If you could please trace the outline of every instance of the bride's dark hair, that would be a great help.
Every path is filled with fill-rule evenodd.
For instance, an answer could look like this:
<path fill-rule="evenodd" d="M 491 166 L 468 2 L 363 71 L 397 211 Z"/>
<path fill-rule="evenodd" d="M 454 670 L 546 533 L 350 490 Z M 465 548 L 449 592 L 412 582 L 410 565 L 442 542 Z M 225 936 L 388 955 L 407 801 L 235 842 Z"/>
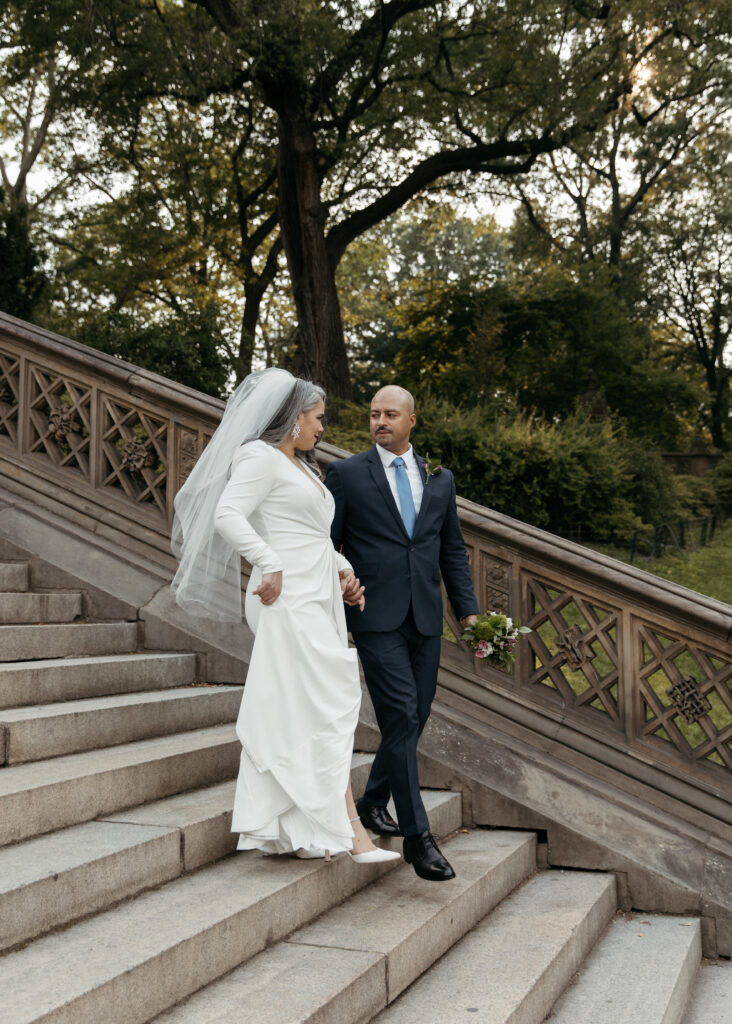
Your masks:
<path fill-rule="evenodd" d="M 296 378 L 294 386 L 289 394 L 260 435 L 259 439 L 273 446 L 279 447 L 290 435 L 300 414 L 312 410 L 321 400 L 325 402 L 325 392 L 321 387 L 306 379 Z M 313 450 L 303 451 L 296 449 L 295 454 L 320 476 L 319 467 Z"/>

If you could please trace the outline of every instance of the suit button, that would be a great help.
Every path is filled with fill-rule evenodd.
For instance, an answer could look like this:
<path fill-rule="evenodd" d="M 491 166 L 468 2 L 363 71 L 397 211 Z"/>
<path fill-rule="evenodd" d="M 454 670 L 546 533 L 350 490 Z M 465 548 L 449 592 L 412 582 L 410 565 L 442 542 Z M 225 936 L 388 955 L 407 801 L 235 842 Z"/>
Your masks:
<path fill-rule="evenodd" d="M 413 552 L 415 550 L 414 545 L 410 545 L 409 550 L 411 552 Z"/>

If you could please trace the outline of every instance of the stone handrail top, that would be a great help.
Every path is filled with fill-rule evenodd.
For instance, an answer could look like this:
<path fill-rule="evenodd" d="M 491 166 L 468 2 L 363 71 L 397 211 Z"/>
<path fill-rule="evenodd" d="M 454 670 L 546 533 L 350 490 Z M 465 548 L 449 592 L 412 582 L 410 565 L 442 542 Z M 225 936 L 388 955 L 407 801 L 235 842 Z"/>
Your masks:
<path fill-rule="evenodd" d="M 42 353 L 60 358 L 67 363 L 76 364 L 84 374 L 94 373 L 123 387 L 131 394 L 154 401 L 206 420 L 208 425 L 215 425 L 221 417 L 225 402 L 116 357 L 13 317 L 0 311 L 0 333 L 4 326 L 12 336 L 26 340 Z"/>
<path fill-rule="evenodd" d="M 685 619 L 705 629 L 724 643 L 732 642 L 732 606 L 701 594 L 603 554 L 458 496 L 460 518 L 464 529 L 490 534 L 494 541 L 522 551 L 524 555 L 568 573 L 596 580 L 601 588 L 613 591 L 658 614 Z M 108 354 L 0 312 L 0 334 L 5 326 L 10 336 L 27 341 L 37 351 L 77 367 L 80 373 L 97 375 L 124 388 L 130 395 L 202 422 L 205 427 L 213 429 L 221 418 L 225 402 Z M 349 453 L 324 441 L 318 448 L 322 464 L 348 457 Z"/>
<path fill-rule="evenodd" d="M 482 532 L 489 531 L 495 541 L 505 541 L 510 547 L 520 549 L 527 556 L 537 557 L 569 573 L 574 569 L 579 577 L 595 577 L 601 586 L 624 594 L 635 602 L 664 614 L 682 615 L 691 619 L 725 642 L 732 642 L 732 606 L 599 552 L 458 496 L 457 501 L 462 527 Z M 320 443 L 319 450 L 325 457 L 324 462 L 348 457 L 350 453 L 327 443 Z"/>

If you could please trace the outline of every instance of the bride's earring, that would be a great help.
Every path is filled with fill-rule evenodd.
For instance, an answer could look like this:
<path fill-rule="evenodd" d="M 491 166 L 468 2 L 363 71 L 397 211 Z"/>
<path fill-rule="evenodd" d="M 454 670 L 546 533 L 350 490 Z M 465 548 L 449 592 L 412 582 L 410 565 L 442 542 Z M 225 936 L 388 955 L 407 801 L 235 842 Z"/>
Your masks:
<path fill-rule="evenodd" d="M 301 431 L 300 425 L 297 420 L 291 432 L 293 439 L 296 440 L 299 438 Z"/>

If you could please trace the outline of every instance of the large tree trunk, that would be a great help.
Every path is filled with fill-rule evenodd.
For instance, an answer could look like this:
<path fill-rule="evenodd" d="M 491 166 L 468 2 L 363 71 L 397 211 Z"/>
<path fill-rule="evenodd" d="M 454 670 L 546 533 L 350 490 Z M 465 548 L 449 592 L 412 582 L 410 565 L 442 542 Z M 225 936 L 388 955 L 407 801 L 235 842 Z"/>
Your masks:
<path fill-rule="evenodd" d="M 328 254 L 325 237 L 325 213 L 321 200 L 321 173 L 317 148 L 313 134 L 305 118 L 287 111 L 279 113 L 279 137 L 278 170 L 280 228 L 288 265 L 299 324 L 297 340 L 298 347 L 297 362 L 299 372 L 323 386 L 331 397 L 352 399 L 352 389 L 339 302 L 335 281 L 335 268 Z"/>

